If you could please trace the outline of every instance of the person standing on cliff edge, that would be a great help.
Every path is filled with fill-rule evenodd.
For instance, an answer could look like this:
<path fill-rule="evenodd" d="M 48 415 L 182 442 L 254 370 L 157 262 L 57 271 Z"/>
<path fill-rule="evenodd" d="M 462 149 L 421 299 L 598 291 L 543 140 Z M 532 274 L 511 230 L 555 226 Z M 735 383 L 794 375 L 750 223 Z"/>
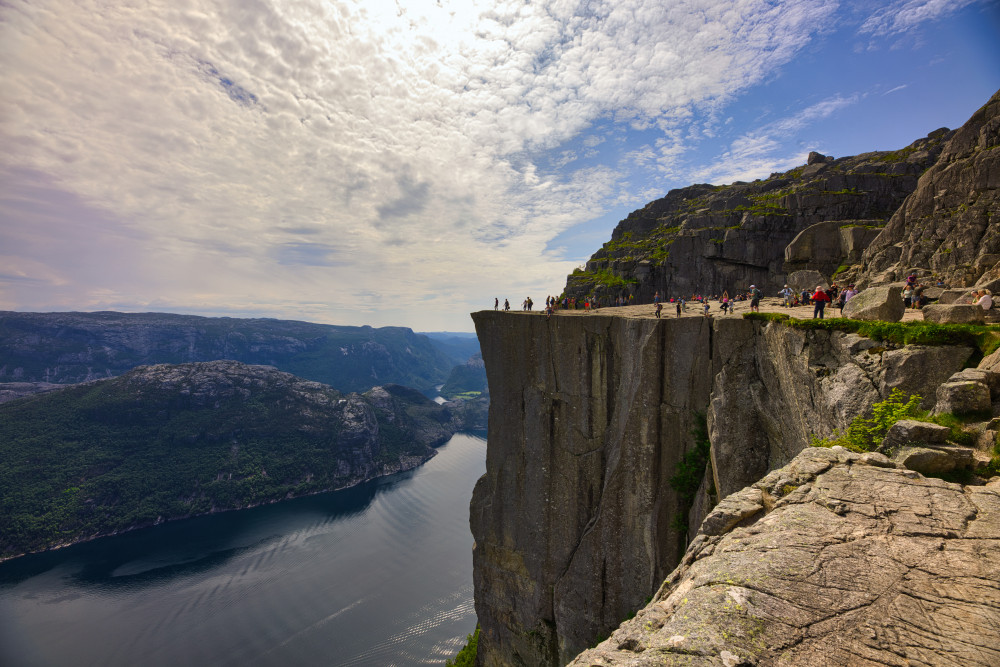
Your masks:
<path fill-rule="evenodd" d="M 830 301 L 830 296 L 823 290 L 821 286 L 817 286 L 815 292 L 811 298 L 814 304 L 814 312 L 813 319 L 817 318 L 822 319 L 824 318 L 824 310 L 826 303 Z"/>
<path fill-rule="evenodd" d="M 495 301 L 494 308 L 495 312 L 499 307 L 499 303 L 498 298 L 495 297 Z"/>

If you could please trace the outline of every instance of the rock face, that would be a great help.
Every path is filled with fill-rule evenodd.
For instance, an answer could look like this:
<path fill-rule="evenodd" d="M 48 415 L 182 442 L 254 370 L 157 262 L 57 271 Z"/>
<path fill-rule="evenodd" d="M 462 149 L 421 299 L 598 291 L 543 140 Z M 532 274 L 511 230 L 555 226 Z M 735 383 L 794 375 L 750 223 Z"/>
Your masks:
<path fill-rule="evenodd" d="M 914 267 L 934 271 L 952 286 L 969 286 L 1000 277 L 1000 149 L 1000 92 L 998 92 L 949 139 L 935 165 L 921 176 L 915 191 L 892 217 L 863 255 L 863 282 L 870 284 L 900 280 Z"/>
<path fill-rule="evenodd" d="M 471 505 L 471 527 L 475 538 L 474 577 L 477 616 L 482 627 L 478 658 L 481 665 L 563 665 L 602 632 L 608 632 L 655 590 L 682 551 L 683 535 L 671 525 L 680 503 L 668 483 L 682 454 L 691 448 L 695 411 L 707 405 L 713 371 L 724 360 L 716 355 L 710 319 L 694 318 L 675 320 L 627 319 L 603 315 L 546 318 L 538 315 L 487 312 L 474 313 L 491 392 L 487 473 L 477 482 Z"/>
<path fill-rule="evenodd" d="M 714 464 L 706 473 L 700 499 L 714 486 L 722 496 L 738 490 L 776 467 L 787 464 L 808 444 L 811 434 L 827 436 L 897 388 L 933 399 L 935 387 L 960 369 L 971 353 L 969 348 L 915 346 L 893 350 L 853 334 L 810 331 L 734 318 L 632 319 L 603 314 L 546 318 L 539 315 L 487 311 L 474 314 L 492 396 L 487 471 L 476 485 L 471 506 L 476 607 L 482 629 L 478 654 L 481 665 L 556 665 L 565 663 L 614 627 L 652 593 L 679 558 L 685 537 L 675 518 L 684 507 L 670 482 L 683 455 L 694 448 L 695 412 L 707 412 Z M 709 507 L 697 499 L 688 521 L 696 530 Z"/>
<path fill-rule="evenodd" d="M 364 391 L 374 386 L 393 383 L 429 390 L 444 381 L 453 364 L 428 338 L 401 327 L 351 327 L 266 319 L 215 318 L 156 313 L 25 313 L 0 311 L 0 382 L 74 383 L 115 376 L 141 365 L 190 363 L 227 359 L 254 365 L 267 365 L 347 391 Z"/>
<path fill-rule="evenodd" d="M 799 269 L 818 269 L 827 276 L 843 261 L 856 261 L 862 248 L 915 189 L 920 174 L 933 164 L 951 133 L 941 129 L 899 151 L 867 153 L 852 157 L 816 159 L 810 164 L 759 181 L 719 186 L 700 184 L 672 191 L 631 214 L 617 225 L 610 241 L 587 262 L 585 269 L 568 277 L 566 295 L 579 298 L 592 293 L 608 298 L 629 292 L 641 301 L 651 302 L 655 291 L 670 296 L 744 291 L 754 283 L 767 295 L 776 294 L 786 281 L 786 273 Z M 785 266 L 786 249 L 798 236 L 789 256 Z"/>
<path fill-rule="evenodd" d="M 651 603 L 597 647 L 580 655 L 570 664 L 579 667 L 664 665 L 898 665 L 911 664 L 989 667 L 1000 661 L 1000 482 L 978 487 L 927 479 L 876 454 L 856 455 L 843 450 L 807 449 L 786 466 L 725 500 L 711 513 L 677 569 L 668 578 Z"/>

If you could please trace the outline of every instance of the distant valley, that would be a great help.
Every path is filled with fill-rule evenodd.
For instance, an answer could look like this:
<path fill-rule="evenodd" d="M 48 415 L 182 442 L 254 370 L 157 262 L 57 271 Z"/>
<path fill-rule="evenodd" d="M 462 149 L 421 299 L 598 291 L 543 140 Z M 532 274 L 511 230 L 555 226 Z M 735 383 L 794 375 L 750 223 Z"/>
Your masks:
<path fill-rule="evenodd" d="M 347 486 L 414 467 L 436 454 L 434 449 L 459 430 L 485 430 L 488 398 L 477 338 L 467 334 L 417 334 L 404 327 L 346 327 L 277 320 L 248 320 L 149 313 L 1 313 L 0 323 L 0 510 L 6 521 L 0 536 L 0 559 L 189 516 L 252 506 Z M 429 398 L 447 383 L 460 401 L 437 403 Z"/>

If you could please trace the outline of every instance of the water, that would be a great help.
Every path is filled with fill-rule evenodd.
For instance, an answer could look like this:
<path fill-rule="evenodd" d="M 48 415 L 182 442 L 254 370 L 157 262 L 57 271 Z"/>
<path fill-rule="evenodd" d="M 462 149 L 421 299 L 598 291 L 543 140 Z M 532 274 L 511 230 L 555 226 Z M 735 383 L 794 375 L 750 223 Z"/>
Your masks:
<path fill-rule="evenodd" d="M 475 626 L 468 505 L 475 480 L 485 471 L 485 439 L 461 433 L 439 449 L 438 455 L 417 469 L 343 491 L 293 500 L 274 505 L 175 522 L 0 564 L 0 666 L 13 667 L 74 665 L 213 666 L 406 665 L 441 664 L 456 653 Z"/>

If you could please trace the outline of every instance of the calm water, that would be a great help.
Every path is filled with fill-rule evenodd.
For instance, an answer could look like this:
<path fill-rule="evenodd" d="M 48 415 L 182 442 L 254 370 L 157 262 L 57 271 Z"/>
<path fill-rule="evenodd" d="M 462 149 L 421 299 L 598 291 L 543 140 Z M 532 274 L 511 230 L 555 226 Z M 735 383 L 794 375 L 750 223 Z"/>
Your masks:
<path fill-rule="evenodd" d="M 468 505 L 475 480 L 485 471 L 485 439 L 461 433 L 440 449 L 438 455 L 418 469 L 344 491 L 288 501 L 280 504 L 177 522 L 0 564 L 0 664 L 6 667 L 79 665 L 210 666 L 406 665 L 441 664 L 456 653 L 475 626 Z"/>

